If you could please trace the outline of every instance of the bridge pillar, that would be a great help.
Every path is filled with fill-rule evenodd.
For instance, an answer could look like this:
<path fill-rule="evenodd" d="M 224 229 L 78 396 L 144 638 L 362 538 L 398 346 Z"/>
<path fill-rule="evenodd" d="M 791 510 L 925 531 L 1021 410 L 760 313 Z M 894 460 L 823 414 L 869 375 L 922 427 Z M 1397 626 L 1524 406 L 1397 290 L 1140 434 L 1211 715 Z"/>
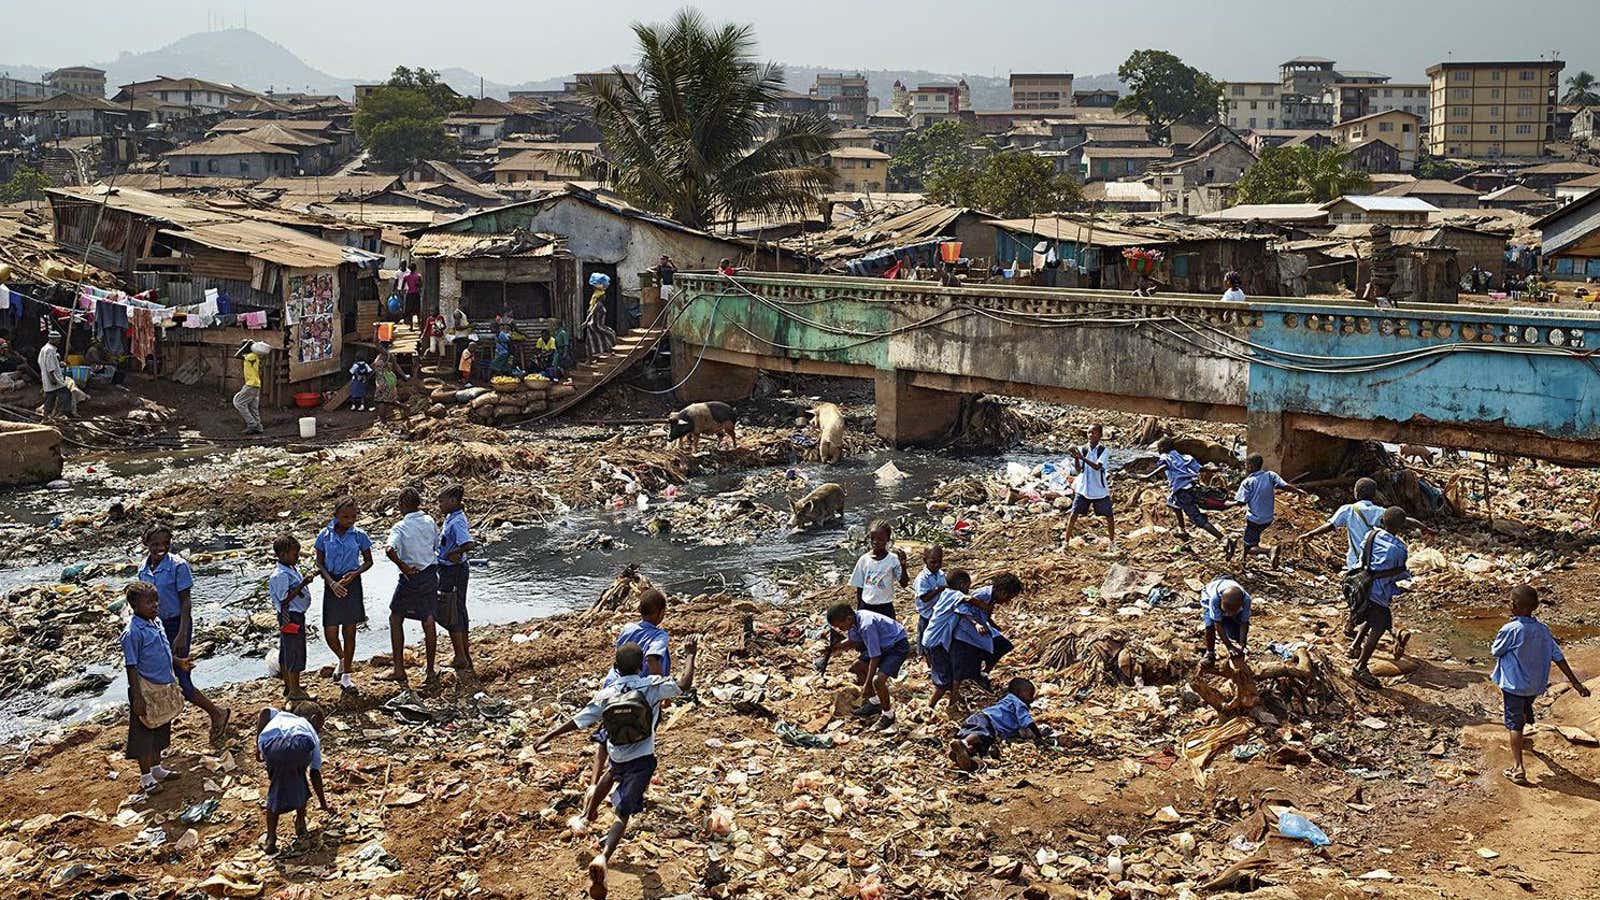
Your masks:
<path fill-rule="evenodd" d="M 1247 411 L 1246 438 L 1249 454 L 1262 454 L 1267 468 L 1277 471 L 1286 478 L 1295 479 L 1307 473 L 1330 473 L 1340 465 L 1351 442 L 1346 439 L 1292 427 L 1289 417 L 1280 411 L 1252 410 Z"/>
<path fill-rule="evenodd" d="M 686 347 L 675 344 L 672 359 L 672 374 L 675 382 L 683 382 L 674 393 L 681 404 L 714 401 L 736 403 L 747 399 L 752 395 L 759 369 L 708 359 L 699 359 L 696 369 L 697 354 Z"/>
<path fill-rule="evenodd" d="M 876 434 L 896 447 L 938 443 L 948 438 L 950 431 L 957 423 L 966 394 L 912 386 L 908 373 L 878 371 L 875 381 Z"/>

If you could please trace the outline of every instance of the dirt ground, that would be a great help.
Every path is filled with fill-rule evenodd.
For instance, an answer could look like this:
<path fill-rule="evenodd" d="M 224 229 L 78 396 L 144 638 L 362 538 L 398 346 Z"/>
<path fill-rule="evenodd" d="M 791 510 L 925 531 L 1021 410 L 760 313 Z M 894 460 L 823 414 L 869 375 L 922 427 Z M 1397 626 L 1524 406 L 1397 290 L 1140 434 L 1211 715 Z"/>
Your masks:
<path fill-rule="evenodd" d="M 1403 673 L 1371 692 L 1348 680 L 1336 598 L 1343 537 L 1330 534 L 1240 576 L 1253 595 L 1252 667 L 1269 667 L 1305 648 L 1310 677 L 1262 683 L 1263 706 L 1240 719 L 1223 718 L 1190 687 L 1199 656 L 1198 586 L 1232 568 L 1206 539 L 1182 542 L 1166 529 L 1159 490 L 1118 481 L 1120 551 L 1098 539 L 1059 546 L 1064 515 L 1047 501 L 931 500 L 924 534 L 947 534 L 950 566 L 1020 575 L 1028 592 L 996 617 L 1018 645 L 996 671 L 997 681 L 1023 674 L 1041 685 L 1034 715 L 1057 733 L 1052 745 L 1015 744 L 979 774 L 958 773 L 944 755 L 956 723 L 928 709 L 926 667 L 914 659 L 893 692 L 901 723 L 881 733 L 848 716 L 858 697 L 840 662 L 816 675 L 822 608 L 849 590 L 815 583 L 803 601 L 780 609 L 733 596 L 676 597 L 665 624 L 675 640 L 703 635 L 696 695 L 663 716 L 658 780 L 613 866 L 612 897 L 884 897 L 1383 897 L 1600 896 L 1600 857 L 1590 837 L 1600 823 L 1600 749 L 1562 736 L 1551 725 L 1600 735 L 1600 703 L 1556 686 L 1541 703 L 1528 789 L 1501 778 L 1507 753 L 1487 647 L 1509 584 L 1533 581 L 1577 672 L 1600 690 L 1590 504 L 1600 486 L 1596 474 L 1521 463 L 1490 471 L 1491 491 L 1474 488 L 1482 462 L 1444 459 L 1428 465 L 1430 482 L 1454 485 L 1464 516 L 1435 521 L 1410 538 L 1415 579 L 1395 611 L 1412 636 Z M 120 755 L 126 727 L 120 714 L 0 752 L 0 876 L 14 897 L 190 896 L 515 898 L 580 896 L 593 838 L 571 836 L 564 823 L 579 807 L 593 745 L 576 735 L 534 754 L 533 738 L 585 701 L 606 670 L 615 633 L 632 618 L 625 608 L 480 630 L 478 673 L 406 696 L 359 668 L 360 700 L 344 702 L 328 677 L 309 678 L 311 692 L 332 711 L 323 742 L 330 811 L 312 810 L 309 846 L 270 860 L 258 848 L 265 781 L 247 722 L 277 691 L 265 678 L 215 693 L 237 715 L 225 749 L 205 746 L 202 717 L 190 709 L 175 729 L 170 765 L 183 773 L 147 799 L 128 800 L 137 769 Z M 535 496 L 570 504 L 609 502 L 611 490 L 583 467 L 597 445 L 659 479 L 677 478 L 642 423 L 604 441 L 580 440 L 581 428 L 498 441 L 448 434 L 325 449 L 332 472 L 341 453 L 369 454 L 379 473 L 307 478 L 309 509 L 346 489 L 381 506 L 394 470 L 429 481 L 463 477 L 507 490 L 502 522 L 538 513 Z M 175 484 L 140 503 L 242 518 L 281 513 L 252 484 L 211 492 Z M 1318 525 L 1350 493 L 1347 479 L 1307 497 L 1281 494 L 1271 542 Z M 760 446 L 785 446 L 792 430 L 779 403 L 750 432 L 749 457 L 704 453 L 692 466 L 770 465 Z M 1171 595 L 1107 597 L 1113 566 L 1154 575 Z M 1277 835 L 1278 814 L 1293 808 L 1332 838 L 1324 849 Z M 1090 416 L 1066 412 L 1040 441 L 1064 443 Z M 1214 758 L 1195 766 L 1193 742 L 1221 728 Z M 1123 442 L 1140 425 L 1135 418 L 1099 416 Z M 977 524 L 967 537 L 940 531 L 955 516 Z M 1237 532 L 1241 514 L 1228 510 L 1217 521 Z"/>

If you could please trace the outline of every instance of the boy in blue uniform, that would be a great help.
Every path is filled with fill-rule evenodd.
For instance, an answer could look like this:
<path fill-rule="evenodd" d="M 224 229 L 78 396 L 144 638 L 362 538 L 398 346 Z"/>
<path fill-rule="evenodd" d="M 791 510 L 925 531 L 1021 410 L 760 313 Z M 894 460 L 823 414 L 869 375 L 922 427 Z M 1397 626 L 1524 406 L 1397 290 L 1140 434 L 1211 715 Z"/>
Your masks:
<path fill-rule="evenodd" d="M 438 560 L 439 586 L 439 620 L 451 637 L 454 651 L 451 667 L 458 671 L 473 671 L 473 664 L 469 653 L 468 638 L 469 621 L 466 602 L 469 574 L 466 556 L 476 548 L 463 508 L 464 488 L 459 484 L 453 484 L 441 491 L 437 499 L 442 522 L 439 538 Z"/>
<path fill-rule="evenodd" d="M 1281 488 L 1303 493 L 1299 488 L 1281 478 L 1278 473 L 1264 468 L 1264 459 L 1260 454 L 1254 454 L 1247 458 L 1248 473 L 1237 490 L 1234 503 L 1246 507 L 1246 523 L 1242 540 L 1242 552 L 1239 565 L 1242 574 L 1247 567 L 1249 557 L 1253 554 L 1267 555 L 1271 564 L 1277 565 L 1279 547 L 1261 547 L 1261 536 L 1273 524 L 1275 517 L 1275 490 Z"/>
<path fill-rule="evenodd" d="M 929 616 L 929 622 L 920 639 L 923 651 L 927 659 L 934 691 L 930 700 L 930 709 L 936 708 L 938 702 L 949 694 L 951 709 L 961 709 L 962 705 L 954 675 L 951 654 L 951 647 L 957 619 L 962 615 L 959 610 L 968 600 L 967 592 L 971 585 L 970 573 L 958 568 L 948 571 L 947 587 L 936 598 Z"/>
<path fill-rule="evenodd" d="M 356 499 L 348 496 L 336 501 L 333 519 L 317 536 L 314 546 L 319 573 L 324 579 L 322 623 L 325 641 L 337 660 L 335 675 L 343 691 L 352 692 L 356 690 L 352 677 L 356 635 L 359 624 L 367 621 L 361 575 L 373 566 L 372 544 L 369 536 L 355 524 L 360 511 Z"/>
<path fill-rule="evenodd" d="M 1357 480 L 1354 486 L 1355 501 L 1339 507 L 1326 523 L 1296 538 L 1294 542 L 1298 543 L 1321 535 L 1337 528 L 1345 528 L 1347 535 L 1347 549 L 1345 572 L 1361 568 L 1362 553 L 1367 534 L 1378 525 L 1385 510 L 1375 502 L 1378 486 L 1374 479 L 1364 477 Z"/>
<path fill-rule="evenodd" d="M 1393 628 L 1392 601 L 1404 589 L 1398 585 L 1398 581 L 1411 578 L 1411 573 L 1407 570 L 1408 549 L 1397 533 L 1404 528 L 1408 521 L 1404 508 L 1393 506 L 1385 510 L 1378 526 L 1368 533 L 1363 549 L 1363 555 L 1371 554 L 1367 566 L 1371 573 L 1371 590 L 1364 614 L 1349 652 L 1356 660 L 1352 676 L 1366 687 L 1377 688 L 1382 684 L 1368 671 L 1368 663 L 1384 633 Z"/>
<path fill-rule="evenodd" d="M 972 772 L 978 768 L 977 757 L 992 756 L 998 758 L 1000 742 L 1028 736 L 1037 741 L 1043 741 L 1045 737 L 1043 730 L 1033 719 L 1030 707 L 1036 695 L 1035 685 L 1026 678 L 1013 678 L 1008 684 L 1006 695 L 994 704 L 968 717 L 961 726 L 956 738 L 949 744 L 949 755 L 953 763 L 963 771 Z"/>
<path fill-rule="evenodd" d="M 176 662 L 164 630 L 157 620 L 160 599 L 156 589 L 146 582 L 136 582 L 127 586 L 125 597 L 133 615 L 121 638 L 121 642 L 129 692 L 129 733 L 125 748 L 125 756 L 137 762 L 140 769 L 140 788 L 143 793 L 153 792 L 163 780 L 177 774 L 158 764 L 162 752 L 170 745 L 171 720 L 154 727 L 146 724 L 144 718 L 148 712 L 142 681 L 157 686 L 172 685 L 176 680 Z"/>
<path fill-rule="evenodd" d="M 861 718 L 878 717 L 872 728 L 882 729 L 892 727 L 895 721 L 889 691 L 889 679 L 897 676 L 910 652 L 908 633 L 895 619 L 865 609 L 857 610 L 847 603 L 838 603 L 828 609 L 826 619 L 829 626 L 829 641 L 818 664 L 818 672 L 824 672 L 836 648 L 848 643 L 858 651 L 859 657 L 850 669 L 868 699 L 853 713 Z"/>
<path fill-rule="evenodd" d="M 1497 632 L 1490 648 L 1497 661 L 1491 677 L 1503 693 L 1504 723 L 1509 733 L 1512 767 L 1503 771 L 1506 778 L 1520 786 L 1529 786 L 1524 763 L 1524 728 L 1534 722 L 1534 702 L 1549 686 L 1551 665 L 1559 667 L 1576 693 L 1583 697 L 1590 697 L 1590 691 L 1574 674 L 1548 627 L 1534 616 L 1539 601 L 1535 588 L 1522 584 L 1511 591 L 1509 603 L 1512 619 Z"/>
<path fill-rule="evenodd" d="M 1205 635 L 1205 650 L 1207 663 L 1216 663 L 1216 639 L 1220 638 L 1231 659 L 1241 661 L 1245 660 L 1251 609 L 1251 597 L 1238 582 L 1228 576 L 1220 576 L 1205 586 L 1200 597 Z"/>
<path fill-rule="evenodd" d="M 923 552 L 924 567 L 914 580 L 913 589 L 913 600 L 918 616 L 918 626 L 915 641 L 912 648 L 914 654 L 921 654 L 921 640 L 933 610 L 934 603 L 946 587 L 947 579 L 943 571 L 944 553 L 942 546 L 935 544 L 926 547 Z"/>
<path fill-rule="evenodd" d="M 257 749 L 268 775 L 269 783 L 265 806 L 266 816 L 265 849 L 268 855 L 277 853 L 277 827 L 280 814 L 291 812 L 295 813 L 295 832 L 298 840 L 307 834 L 306 808 L 309 800 L 307 780 L 325 814 L 328 810 L 321 773 L 322 758 L 319 733 L 325 716 L 318 704 L 303 701 L 294 703 L 288 712 L 266 707 L 259 713 L 257 723 Z"/>
<path fill-rule="evenodd" d="M 1184 541 L 1189 538 L 1184 523 L 1185 517 L 1218 541 L 1227 543 L 1225 555 L 1232 556 L 1233 544 L 1210 521 L 1208 515 L 1199 508 L 1195 485 L 1202 470 L 1202 465 L 1191 456 L 1178 452 L 1174 440 L 1166 436 L 1157 443 L 1159 457 L 1157 467 L 1144 477 L 1148 482 L 1163 472 L 1167 477 L 1169 488 L 1168 507 L 1174 510 L 1177 530 Z"/>
<path fill-rule="evenodd" d="M 614 665 L 619 680 L 600 689 L 591 702 L 570 719 L 539 738 L 532 749 L 542 752 L 554 738 L 604 722 L 608 733 L 606 748 L 610 764 L 607 777 L 615 787 L 610 796 L 616 819 L 606 836 L 601 852 L 589 863 L 590 897 L 605 898 L 608 865 L 632 816 L 643 810 L 646 790 L 657 768 L 654 739 L 662 702 L 692 689 L 698 643 L 693 636 L 685 643 L 686 661 L 683 674 L 675 681 L 665 676 L 644 673 L 644 650 L 639 644 L 625 643 L 617 648 Z M 590 797 L 584 814 L 585 822 L 594 822 L 603 793 L 597 790 Z"/>
<path fill-rule="evenodd" d="M 300 686 L 300 677 L 306 666 L 307 656 L 305 628 L 307 612 L 312 601 L 307 587 L 321 576 L 319 572 L 303 574 L 297 569 L 301 548 L 298 540 L 288 533 L 276 537 L 273 547 L 277 565 L 268 582 L 269 594 L 279 624 L 279 664 L 285 687 L 285 697 L 292 701 L 311 699 Z"/>
<path fill-rule="evenodd" d="M 614 645 L 619 648 L 628 642 L 641 646 L 644 656 L 644 675 L 671 677 L 671 662 L 668 631 L 660 627 L 664 619 L 668 604 L 667 596 L 660 589 L 652 588 L 641 594 L 638 603 L 639 620 L 625 627 L 618 636 Z M 603 728 L 596 731 L 592 737 L 596 747 L 591 783 L 595 792 L 603 796 L 609 785 L 603 783 L 606 759 L 605 748 L 607 736 Z M 623 677 L 613 666 L 602 683 L 602 687 L 611 686 Z"/>
<path fill-rule="evenodd" d="M 349 371 L 350 376 L 349 391 L 350 409 L 354 411 L 364 411 L 367 407 L 367 397 L 374 374 L 373 368 L 366 360 L 364 354 L 358 354 L 355 361 Z"/>
<path fill-rule="evenodd" d="M 984 626 L 987 648 L 980 661 L 980 671 L 976 678 L 988 690 L 991 686 L 987 675 L 999 661 L 1015 647 L 993 622 L 993 610 L 999 604 L 1011 601 L 1023 593 L 1023 584 L 1017 576 L 1009 572 L 1002 572 L 995 575 L 988 586 L 972 591 L 967 602 L 957 608 L 961 612 Z"/>
<path fill-rule="evenodd" d="M 147 558 L 137 574 L 138 580 L 154 585 L 159 597 L 159 618 L 175 658 L 181 662 L 177 667 L 177 678 L 185 699 L 201 708 L 210 718 L 210 741 L 213 746 L 220 746 L 232 712 L 218 707 L 193 685 L 189 658 L 193 628 L 191 605 L 191 592 L 194 580 L 188 564 L 178 555 L 171 553 L 172 531 L 164 526 L 155 526 L 142 535 Z"/>
<path fill-rule="evenodd" d="M 397 504 L 403 516 L 391 529 L 385 553 L 401 572 L 390 605 L 392 671 L 376 677 L 406 686 L 404 623 L 408 618 L 422 623 L 426 660 L 425 683 L 436 683 L 436 618 L 439 588 L 437 559 L 439 538 L 438 529 L 433 519 L 421 510 L 421 495 L 415 488 L 407 487 L 398 492 Z"/>

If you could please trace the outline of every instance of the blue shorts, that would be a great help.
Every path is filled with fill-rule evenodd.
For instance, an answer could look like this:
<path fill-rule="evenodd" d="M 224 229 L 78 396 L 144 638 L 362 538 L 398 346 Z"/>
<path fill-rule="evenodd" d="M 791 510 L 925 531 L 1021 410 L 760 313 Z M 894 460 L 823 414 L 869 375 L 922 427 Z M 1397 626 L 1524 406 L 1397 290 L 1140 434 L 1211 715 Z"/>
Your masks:
<path fill-rule="evenodd" d="M 1372 632 L 1379 636 L 1392 629 L 1393 625 L 1392 613 L 1391 609 L 1376 602 L 1369 602 L 1364 621 L 1365 626 Z"/>
<path fill-rule="evenodd" d="M 1264 532 L 1274 524 L 1270 521 L 1265 523 L 1258 523 L 1247 521 L 1244 529 L 1243 544 L 1244 548 L 1253 548 L 1259 546 Z"/>
<path fill-rule="evenodd" d="M 1168 506 L 1178 511 L 1180 520 L 1183 516 L 1187 516 L 1194 525 L 1203 527 L 1209 524 L 1209 518 L 1207 514 L 1200 510 L 1195 492 L 1192 487 L 1172 491 L 1167 502 Z"/>
<path fill-rule="evenodd" d="M 1092 500 L 1081 495 L 1075 495 L 1072 511 L 1072 515 L 1083 515 L 1091 511 L 1097 516 L 1109 519 L 1112 515 L 1112 499 L 1108 496 Z"/>
<path fill-rule="evenodd" d="M 1534 703 L 1537 697 L 1513 694 L 1507 691 L 1502 690 L 1504 723 L 1506 728 L 1511 731 L 1520 732 L 1528 725 L 1535 724 L 1535 714 Z"/>
<path fill-rule="evenodd" d="M 185 700 L 192 702 L 195 695 L 195 690 L 192 680 L 192 675 L 189 670 L 177 667 L 175 673 Z M 169 642 L 175 647 L 179 640 L 179 633 L 182 620 L 181 615 L 161 619 L 163 627 Z M 188 650 L 192 655 L 192 618 L 190 632 L 184 636 L 184 643 L 188 645 Z"/>
<path fill-rule="evenodd" d="M 910 642 L 903 637 L 893 645 L 884 649 L 879 659 L 878 669 L 881 674 L 892 678 L 898 676 L 904 663 L 910 654 Z M 863 652 L 859 659 L 864 663 L 869 662 L 869 657 Z"/>
<path fill-rule="evenodd" d="M 644 810 L 645 793 L 658 766 L 657 756 L 653 754 L 624 762 L 612 762 L 609 770 L 615 784 L 609 797 L 617 816 L 631 816 Z"/>
<path fill-rule="evenodd" d="M 953 639 L 950 648 L 950 666 L 952 679 L 957 682 L 962 681 L 977 680 L 983 673 L 983 664 L 990 651 L 958 639 Z"/>
<path fill-rule="evenodd" d="M 930 680 L 936 688 L 949 688 L 953 681 L 952 663 L 950 649 L 945 646 L 924 647 L 924 654 L 929 666 L 930 674 Z"/>
<path fill-rule="evenodd" d="M 963 722 L 957 735 L 958 739 L 964 740 L 974 736 L 978 738 L 978 746 L 972 750 L 974 755 L 987 755 L 996 742 L 998 737 L 994 724 L 988 715 L 980 711 L 972 714 Z"/>

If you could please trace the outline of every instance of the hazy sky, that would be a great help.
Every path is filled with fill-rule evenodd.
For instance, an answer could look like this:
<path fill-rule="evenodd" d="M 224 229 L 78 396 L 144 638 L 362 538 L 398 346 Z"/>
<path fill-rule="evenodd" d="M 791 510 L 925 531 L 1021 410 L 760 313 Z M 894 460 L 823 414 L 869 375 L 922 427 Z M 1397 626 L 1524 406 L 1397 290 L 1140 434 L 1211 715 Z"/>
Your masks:
<path fill-rule="evenodd" d="M 1321 55 L 1350 67 L 1382 71 L 1400 80 L 1421 79 L 1424 67 L 1445 58 L 1528 58 L 1558 50 L 1571 67 L 1600 69 L 1600 2 L 1592 0 L 1340 0 L 1100 0 L 1029 0 L 992 3 L 981 0 L 705 0 L 694 4 L 711 18 L 753 22 L 767 57 L 796 64 L 996 74 L 1027 70 L 1065 70 L 1087 75 L 1113 71 L 1132 48 L 1167 48 L 1222 79 L 1272 78 L 1277 62 L 1294 55 Z M 630 21 L 665 19 L 679 4 L 641 0 L 552 1 L 548 0 L 331 0 L 73 0 L 65 5 L 37 0 L 0 0 L 0 62 L 53 66 L 113 59 L 121 50 L 148 51 L 223 19 L 228 26 L 247 24 L 329 74 L 358 77 L 384 73 L 399 63 L 464 67 L 510 84 L 597 68 L 632 57 Z"/>

